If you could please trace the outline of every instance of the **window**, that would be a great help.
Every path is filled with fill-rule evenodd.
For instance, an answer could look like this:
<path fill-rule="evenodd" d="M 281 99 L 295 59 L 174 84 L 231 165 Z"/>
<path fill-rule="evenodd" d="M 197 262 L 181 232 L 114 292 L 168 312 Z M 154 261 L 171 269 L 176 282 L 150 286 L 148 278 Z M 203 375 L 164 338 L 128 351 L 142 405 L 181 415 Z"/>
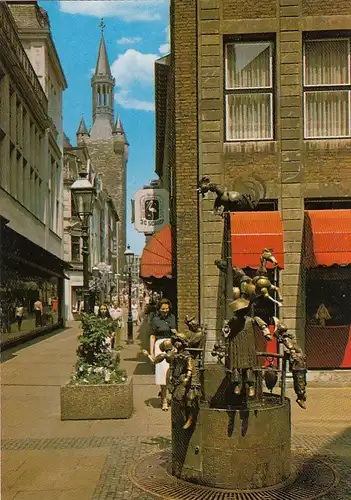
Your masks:
<path fill-rule="evenodd" d="M 351 133 L 350 120 L 350 96 L 351 92 L 350 69 L 350 39 L 322 39 L 318 40 L 306 40 L 304 45 L 304 138 L 333 138 L 350 137 Z"/>
<path fill-rule="evenodd" d="M 227 43 L 225 47 L 225 77 L 226 111 L 226 141 L 258 140 L 273 140 L 273 42 L 261 42 L 251 42 Z"/>
<path fill-rule="evenodd" d="M 71 260 L 74 261 L 79 262 L 80 260 L 80 237 L 78 236 L 71 236 Z"/>
<path fill-rule="evenodd" d="M 74 201 L 74 199 L 72 195 L 72 193 L 70 193 L 71 201 L 71 217 L 78 217 L 78 215 Z"/>

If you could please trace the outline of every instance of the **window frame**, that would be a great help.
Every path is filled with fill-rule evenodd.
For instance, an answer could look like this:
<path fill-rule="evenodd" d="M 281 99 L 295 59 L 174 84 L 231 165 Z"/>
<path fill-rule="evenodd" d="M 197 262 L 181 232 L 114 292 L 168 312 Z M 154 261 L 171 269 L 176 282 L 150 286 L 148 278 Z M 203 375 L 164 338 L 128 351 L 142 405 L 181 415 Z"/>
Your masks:
<path fill-rule="evenodd" d="M 275 141 L 275 122 L 274 118 L 275 100 L 275 74 L 274 70 L 275 58 L 275 43 L 273 40 L 263 38 L 251 40 L 252 39 L 229 40 L 224 43 L 224 105 L 225 125 L 224 129 L 225 137 L 224 139 L 226 143 L 250 142 L 267 141 Z M 229 138 L 228 101 L 228 97 L 231 95 L 249 95 L 252 94 L 266 94 L 270 95 L 271 131 L 270 137 L 260 138 L 238 138 L 233 139 Z M 270 53 L 269 59 L 270 63 L 270 69 L 269 73 L 271 86 L 249 87 L 227 87 L 228 62 L 227 51 L 227 47 L 230 45 L 236 45 L 243 44 L 247 45 L 258 44 L 262 44 L 268 42 Z"/>
<path fill-rule="evenodd" d="M 351 138 L 351 34 L 350 36 L 319 38 L 309 38 L 303 39 L 303 53 L 302 62 L 303 66 L 302 71 L 303 79 L 302 83 L 303 99 L 303 124 L 304 140 L 317 140 L 340 139 L 344 139 Z M 348 116 L 348 135 L 335 135 L 311 136 L 307 135 L 307 114 L 306 96 L 308 93 L 329 92 L 343 92 L 341 91 L 347 92 L 348 96 L 349 111 Z M 321 43 L 329 41 L 333 42 L 338 41 L 348 41 L 348 47 L 347 66 L 349 83 L 333 84 L 320 84 L 316 85 L 306 84 L 306 43 Z"/>
<path fill-rule="evenodd" d="M 74 235 L 71 235 L 70 255 L 72 263 L 73 262 L 80 262 L 82 261 L 81 256 L 81 247 L 80 236 L 76 235 L 72 234 Z M 78 259 L 74 259 L 73 256 L 73 247 L 75 246 L 79 248 L 78 255 L 79 258 Z M 75 241 L 72 240 L 76 239 L 75 240 Z"/>

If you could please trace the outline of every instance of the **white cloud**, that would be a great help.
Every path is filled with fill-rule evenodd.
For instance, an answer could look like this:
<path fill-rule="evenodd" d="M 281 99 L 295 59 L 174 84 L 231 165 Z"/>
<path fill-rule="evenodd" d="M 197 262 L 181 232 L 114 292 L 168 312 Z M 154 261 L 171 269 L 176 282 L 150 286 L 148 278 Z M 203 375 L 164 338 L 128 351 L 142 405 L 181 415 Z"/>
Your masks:
<path fill-rule="evenodd" d="M 158 56 L 157 54 L 145 54 L 133 49 L 129 49 L 123 54 L 119 55 L 117 59 L 112 63 L 111 68 L 112 73 L 116 80 L 116 84 L 122 87 L 127 87 L 135 81 L 143 85 L 152 85 L 154 77 L 154 63 Z"/>
<path fill-rule="evenodd" d="M 140 110 L 147 111 L 154 111 L 154 103 L 150 101 L 137 99 L 131 95 L 129 90 L 125 89 L 116 93 L 115 98 L 117 103 L 123 108 Z"/>
<path fill-rule="evenodd" d="M 165 35 L 166 33 L 166 43 L 162 44 L 159 48 L 158 51 L 159 49 L 160 54 L 165 55 L 163 54 L 168 54 L 170 51 L 170 27 L 169 24 L 164 30 Z"/>
<path fill-rule="evenodd" d="M 117 43 L 120 45 L 129 45 L 140 42 L 143 39 L 140 37 L 122 37 L 121 39 L 117 40 Z"/>
<path fill-rule="evenodd" d="M 111 71 L 115 79 L 118 90 L 116 94 L 116 101 L 121 107 L 149 111 L 154 111 L 154 103 L 152 97 L 154 94 L 154 63 L 161 56 L 156 53 L 143 53 L 130 47 L 124 53 L 119 55 L 115 61 L 111 65 Z M 159 47 L 158 52 L 163 55 L 169 51 L 169 27 L 164 30 L 167 35 L 167 42 Z"/>
<path fill-rule="evenodd" d="M 160 54 L 168 54 L 170 51 L 170 45 L 169 43 L 165 43 L 160 46 L 158 50 L 159 50 Z"/>
<path fill-rule="evenodd" d="M 107 0 L 104 1 L 100 0 L 62 0 L 59 2 L 61 11 L 70 14 L 87 15 L 97 17 L 117 17 L 127 22 L 134 21 L 156 21 L 161 19 L 161 14 L 168 9 L 168 0 Z"/>

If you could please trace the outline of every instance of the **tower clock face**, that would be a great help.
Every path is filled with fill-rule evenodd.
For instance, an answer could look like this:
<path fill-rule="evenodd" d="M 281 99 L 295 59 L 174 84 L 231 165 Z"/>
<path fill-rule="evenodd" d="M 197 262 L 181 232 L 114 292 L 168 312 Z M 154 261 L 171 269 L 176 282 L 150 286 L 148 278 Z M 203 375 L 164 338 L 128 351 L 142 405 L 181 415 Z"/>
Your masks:
<path fill-rule="evenodd" d="M 154 221 L 159 219 L 160 217 L 160 207 L 159 200 L 155 199 L 150 199 L 145 201 L 145 219 L 148 221 Z"/>

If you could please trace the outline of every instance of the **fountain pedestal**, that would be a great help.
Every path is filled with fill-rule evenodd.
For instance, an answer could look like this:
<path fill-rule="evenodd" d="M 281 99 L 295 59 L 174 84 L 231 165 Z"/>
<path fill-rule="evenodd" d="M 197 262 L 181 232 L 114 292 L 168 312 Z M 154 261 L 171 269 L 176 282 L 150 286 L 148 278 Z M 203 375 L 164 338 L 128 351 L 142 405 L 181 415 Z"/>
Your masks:
<path fill-rule="evenodd" d="M 223 368 L 217 365 L 205 370 L 204 387 L 207 402 L 202 403 L 193 426 L 188 430 L 183 430 L 184 418 L 180 405 L 172 404 L 172 474 L 181 479 L 206 486 L 226 489 L 249 490 L 277 485 L 286 481 L 291 473 L 291 432 L 290 399 L 284 398 L 282 405 L 280 396 L 266 394 L 259 400 L 254 400 L 248 406 L 240 404 L 225 410 L 225 404 L 217 404 L 223 398 L 226 391 L 226 377 L 223 377 Z"/>

